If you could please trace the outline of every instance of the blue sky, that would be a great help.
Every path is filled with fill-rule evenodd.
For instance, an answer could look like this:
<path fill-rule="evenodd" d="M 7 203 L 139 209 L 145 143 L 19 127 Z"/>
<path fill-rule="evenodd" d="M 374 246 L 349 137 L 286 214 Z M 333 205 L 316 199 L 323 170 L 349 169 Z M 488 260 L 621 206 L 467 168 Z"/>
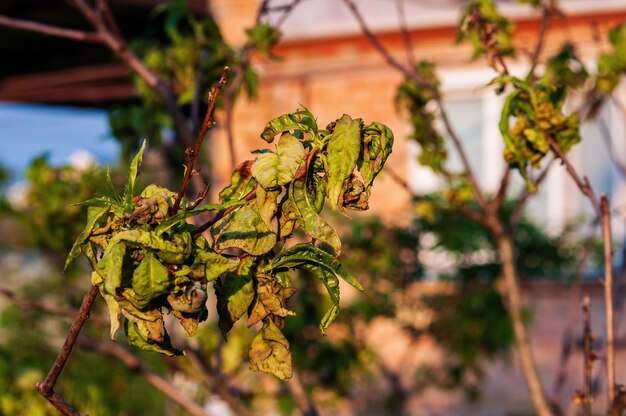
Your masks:
<path fill-rule="evenodd" d="M 90 109 L 24 104 L 0 103 L 0 163 L 11 171 L 13 181 L 20 180 L 24 170 L 33 158 L 43 153 L 48 153 L 52 164 L 62 164 L 67 163 L 69 156 L 76 151 L 85 150 L 93 154 L 100 164 L 106 165 L 117 160 L 119 147 L 116 141 L 111 138 L 105 111 Z"/>

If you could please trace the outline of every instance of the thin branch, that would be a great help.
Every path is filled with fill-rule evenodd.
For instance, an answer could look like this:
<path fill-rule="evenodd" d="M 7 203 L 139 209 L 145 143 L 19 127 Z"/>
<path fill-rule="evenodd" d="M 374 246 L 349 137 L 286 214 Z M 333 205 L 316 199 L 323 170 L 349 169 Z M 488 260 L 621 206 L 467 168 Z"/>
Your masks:
<path fill-rule="evenodd" d="M 64 28 L 26 20 L 18 19 L 6 16 L 0 15 L 0 26 L 9 27 L 15 29 L 33 32 L 49 36 L 57 37 L 88 43 L 102 43 L 102 40 L 97 33 Z"/>
<path fill-rule="evenodd" d="M 227 384 L 206 361 L 201 353 L 197 348 L 193 347 L 187 342 L 185 342 L 185 349 L 189 363 L 193 366 L 195 373 L 207 387 L 213 389 L 218 396 L 227 403 L 234 414 L 238 416 L 246 416 L 250 413 L 241 403 L 239 399 L 231 392 Z"/>
<path fill-rule="evenodd" d="M 287 381 L 286 385 L 296 405 L 303 416 L 318 416 L 319 412 L 314 403 L 307 393 L 299 373 L 294 368 L 292 378 Z"/>
<path fill-rule="evenodd" d="M 516 228 L 522 216 L 526 204 L 530 198 L 534 193 L 526 186 L 518 197 L 517 201 L 514 207 L 509 221 L 509 225 L 512 230 Z M 550 168 L 556 159 L 551 159 L 547 165 L 534 182 L 534 186 L 538 187 L 546 178 Z"/>
<path fill-rule="evenodd" d="M 455 148 L 461 160 L 468 181 L 472 189 L 477 202 L 483 211 L 491 210 L 491 208 L 487 202 L 484 195 L 481 190 L 466 152 L 461 142 L 460 138 L 455 131 L 444 107 L 442 98 L 440 94 L 436 92 L 435 98 L 440 110 L 440 115 L 447 133 Z"/>
<path fill-rule="evenodd" d="M 179 192 L 175 198 L 171 213 L 175 215 L 178 211 L 182 197 L 183 197 L 189 183 L 190 178 L 194 172 L 194 165 L 200 151 L 201 145 L 205 135 L 215 124 L 213 117 L 214 108 L 221 91 L 227 80 L 228 67 L 224 67 L 222 74 L 218 82 L 211 87 L 208 99 L 208 104 L 204 119 L 197 137 L 193 148 L 188 147 L 186 151 L 188 158 L 184 175 Z"/>
<path fill-rule="evenodd" d="M 77 338 L 84 324 L 89 317 L 89 313 L 95 299 L 99 291 L 96 286 L 92 286 L 83 299 L 79 312 L 71 326 L 66 339 L 52 367 L 44 380 L 38 383 L 36 387 L 39 392 L 64 415 L 79 415 L 59 394 L 54 391 L 55 385 L 70 355 Z"/>
<path fill-rule="evenodd" d="M 591 203 L 597 218 L 600 219 L 601 217 L 600 205 L 592 188 L 587 177 L 581 178 L 563 151 L 551 136 L 547 136 L 549 145 L 550 147 L 560 160 L 565 167 L 569 175 L 575 182 L 581 192 L 589 199 Z"/>
<path fill-rule="evenodd" d="M 580 304 L 580 300 L 584 275 L 584 269 L 591 254 L 593 247 L 595 226 L 590 225 L 588 231 L 584 244 L 578 257 L 574 281 L 570 290 L 568 306 L 567 321 L 562 337 L 561 349 L 559 361 L 559 365 L 553 386 L 552 393 L 552 402 L 559 402 L 559 397 L 567 379 L 567 365 L 575 346 L 574 328 L 575 320 Z"/>
<path fill-rule="evenodd" d="M 604 278 L 605 305 L 606 321 L 606 347 L 607 351 L 606 358 L 608 398 L 610 407 L 614 400 L 615 392 L 615 362 L 614 333 L 615 327 L 614 323 L 613 290 L 613 258 L 612 239 L 609 203 L 606 195 L 602 194 L 600 204 L 604 253 L 604 265 L 605 269 Z"/>
<path fill-rule="evenodd" d="M 376 35 L 371 31 L 357 7 L 352 0 L 343 0 L 357 21 L 364 35 L 368 38 L 370 42 L 379 52 L 391 67 L 393 67 L 400 71 L 407 79 L 413 79 L 413 73 L 394 58 L 382 44 Z"/>
<path fill-rule="evenodd" d="M 35 310 L 43 312 L 48 315 L 56 316 L 74 319 L 80 312 L 76 309 L 72 309 L 62 308 L 42 302 L 22 298 L 14 292 L 5 288 L 0 288 L 0 295 L 4 297 L 11 302 L 17 305 L 24 310 Z M 105 326 L 109 325 L 109 321 L 97 316 L 91 317 L 93 323 L 101 326 Z"/>
<path fill-rule="evenodd" d="M 278 28 L 282 25 L 293 10 L 301 1 L 302 0 L 294 0 L 289 4 L 283 5 L 282 8 L 283 14 L 279 17 L 274 26 Z"/>
<path fill-rule="evenodd" d="M 89 350 L 118 359 L 121 362 L 136 374 L 145 379 L 148 383 L 185 409 L 190 414 L 196 416 L 206 416 L 205 410 L 193 400 L 181 393 L 179 389 L 157 374 L 148 369 L 134 356 L 124 348 L 117 344 L 109 342 L 101 342 L 91 339 L 84 338 L 79 341 L 81 346 Z"/>
<path fill-rule="evenodd" d="M 613 402 L 609 412 L 609 416 L 623 416 L 624 412 L 626 412 L 626 389 L 623 385 L 619 385 Z"/>
<path fill-rule="evenodd" d="M 598 115 L 597 123 L 600 129 L 601 135 L 607 149 L 610 158 L 616 168 L 623 178 L 626 178 L 626 165 L 622 161 L 618 159 L 617 154 L 614 150 L 611 139 L 611 134 L 610 130 L 605 121 L 603 117 Z"/>
<path fill-rule="evenodd" d="M 109 12 L 107 17 L 91 6 L 84 0 L 65 0 L 68 4 L 77 9 L 94 28 L 102 41 L 123 63 L 148 84 L 162 99 L 172 119 L 177 138 L 185 148 L 193 145 L 193 135 L 187 124 L 186 117 L 178 106 L 176 98 L 171 86 L 146 66 L 144 62 L 133 53 L 128 47 L 125 40 L 121 35 L 113 17 Z M 100 0 L 100 8 L 108 9 L 104 0 Z"/>
<path fill-rule="evenodd" d="M 539 60 L 539 57 L 543 49 L 545 40 L 550 24 L 551 19 L 557 8 L 557 0 L 547 0 L 542 5 L 542 13 L 539 31 L 535 48 L 531 57 L 531 68 L 529 72 L 531 78 L 534 82 L 534 73 Z"/>
<path fill-rule="evenodd" d="M 593 338 L 590 321 L 590 301 L 588 296 L 584 296 L 582 305 L 583 321 L 583 358 L 584 362 L 583 369 L 583 388 L 581 400 L 582 402 L 582 412 L 584 416 L 592 416 L 592 373 L 595 357 L 592 350 Z"/>
<path fill-rule="evenodd" d="M 498 189 L 494 197 L 490 202 L 491 209 L 498 212 L 501 208 L 504 202 L 508 188 L 510 178 L 512 169 L 508 166 L 506 166 L 503 173 L 499 184 Z"/>
<path fill-rule="evenodd" d="M 395 0 L 399 22 L 399 25 L 403 40 L 406 52 L 408 65 L 412 68 L 416 68 L 416 61 L 414 55 L 414 50 L 413 45 L 408 28 L 406 18 L 406 14 L 404 6 L 404 0 Z"/>

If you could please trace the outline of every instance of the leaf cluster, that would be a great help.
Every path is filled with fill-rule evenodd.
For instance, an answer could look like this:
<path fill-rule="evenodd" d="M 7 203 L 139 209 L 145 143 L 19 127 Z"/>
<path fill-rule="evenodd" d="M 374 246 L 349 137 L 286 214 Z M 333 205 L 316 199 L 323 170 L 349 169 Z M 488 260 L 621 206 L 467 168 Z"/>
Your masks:
<path fill-rule="evenodd" d="M 579 118 L 577 114 L 564 115 L 562 107 L 566 96 L 563 85 L 554 85 L 539 81 L 532 85 L 527 81 L 511 76 L 505 75 L 496 78 L 492 83 L 510 83 L 515 89 L 506 97 L 502 111 L 499 126 L 505 145 L 504 158 L 510 166 L 518 169 L 527 182 L 529 189 L 536 189 L 528 177 L 528 166 L 538 168 L 542 159 L 550 150 L 549 140 L 554 140 L 559 147 L 565 152 L 569 151 L 573 146 L 580 141 Z M 515 123 L 510 126 L 512 117 Z"/>
<path fill-rule="evenodd" d="M 258 150 L 256 159 L 243 162 L 233 173 L 230 184 L 220 192 L 220 202 L 195 208 L 194 204 L 183 201 L 180 212 L 172 212 L 175 193 L 151 184 L 136 196 L 134 189 L 146 142 L 132 161 L 124 193 L 116 194 L 111 183 L 111 196 L 94 198 L 83 203 L 89 207 L 89 217 L 84 231 L 77 239 L 67 259 L 67 265 L 82 252 L 93 267 L 92 283 L 98 287 L 108 306 L 111 319 L 111 337 L 115 336 L 123 317 L 126 336 L 129 343 L 143 349 L 174 355 L 182 354 L 171 343 L 164 325 L 164 310 L 177 318 L 188 335 L 194 334 L 200 322 L 207 318 L 207 284 L 214 280 L 220 328 L 225 335 L 246 312 L 249 326 L 262 322 L 262 327 L 252 343 L 250 354 L 250 369 L 269 372 L 284 380 L 292 376 L 289 342 L 281 332 L 286 317 L 293 314 L 285 305 L 294 292 L 289 275 L 289 269 L 303 269 L 313 274 L 327 289 L 332 305 L 320 322 L 322 333 L 335 319 L 339 311 L 339 277 L 362 291 L 361 285 L 336 261 L 342 248 L 337 232 L 319 215 L 327 198 L 332 208 L 341 211 L 367 209 L 372 184 L 392 150 L 393 136 L 388 127 L 376 122 L 366 125 L 361 120 L 345 115 L 321 130 L 311 112 L 303 110 L 283 115 L 269 122 L 260 136 L 270 144 L 279 135 L 275 150 Z M 208 211 L 217 212 L 208 229 L 210 242 L 185 220 Z M 313 240 L 293 245 L 286 242 L 298 229 Z"/>
<path fill-rule="evenodd" d="M 492 0 L 472 0 L 463 10 L 461 16 L 461 21 L 458 27 L 457 34 L 457 41 L 468 41 L 472 45 L 473 51 L 473 60 L 486 55 L 491 65 L 495 67 L 495 58 L 515 55 L 512 40 L 513 25 L 504 17 L 500 13 Z"/>
<path fill-rule="evenodd" d="M 447 159 L 448 152 L 444 140 L 435 127 L 436 115 L 429 104 L 435 99 L 440 82 L 437 76 L 434 62 L 422 61 L 416 65 L 415 72 L 418 79 L 424 82 L 419 84 L 413 79 L 406 79 L 397 91 L 395 100 L 398 107 L 404 107 L 409 113 L 412 126 L 412 132 L 410 139 L 415 141 L 419 144 L 421 151 L 419 157 L 420 164 L 430 167 L 434 172 L 441 172 L 443 165 Z"/>

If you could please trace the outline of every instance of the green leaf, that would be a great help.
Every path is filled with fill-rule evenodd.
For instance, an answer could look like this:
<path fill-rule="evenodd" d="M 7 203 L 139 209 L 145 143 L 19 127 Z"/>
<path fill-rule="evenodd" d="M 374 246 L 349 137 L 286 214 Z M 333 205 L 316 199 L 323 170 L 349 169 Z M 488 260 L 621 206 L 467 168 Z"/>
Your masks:
<path fill-rule="evenodd" d="M 155 342 L 148 338 L 145 338 L 140 332 L 138 325 L 135 323 L 127 320 L 125 323 L 125 330 L 128 343 L 143 350 L 157 352 L 169 356 L 181 356 L 185 354 L 172 346 L 169 337 L 166 332 L 163 342 Z"/>
<path fill-rule="evenodd" d="M 294 136 L 288 133 L 284 133 L 281 137 L 278 143 L 276 153 L 264 153 L 258 156 L 251 169 L 252 174 L 261 186 L 266 189 L 270 189 L 290 183 L 294 178 L 296 173 L 302 164 L 305 156 L 305 150 L 301 142 Z"/>
<path fill-rule="evenodd" d="M 308 110 L 305 109 L 297 112 L 282 115 L 268 122 L 260 137 L 269 143 L 271 143 L 276 135 L 285 132 L 296 130 L 311 134 L 317 134 L 317 126 L 314 119 Z"/>
<path fill-rule="evenodd" d="M 304 227 L 304 231 L 312 237 L 329 244 L 335 250 L 337 257 L 341 250 L 341 242 L 337 233 L 334 228 L 329 225 L 317 212 L 311 197 L 307 191 L 304 181 L 298 180 L 292 183 L 289 195 L 296 209 L 296 212 Z"/>
<path fill-rule="evenodd" d="M 126 245 L 122 242 L 111 242 L 107 248 L 102 259 L 98 262 L 96 270 L 97 274 L 102 278 L 105 291 L 111 295 L 116 296 L 117 294 L 117 289 L 121 287 L 122 279 L 122 268 L 126 250 Z"/>
<path fill-rule="evenodd" d="M 255 292 L 253 279 L 255 258 L 248 257 L 242 260 L 236 272 L 228 272 L 219 283 L 216 283 L 215 287 L 217 299 L 217 308 L 219 316 L 219 327 L 225 338 L 232 327 L 248 309 L 254 298 Z"/>
<path fill-rule="evenodd" d="M 100 220 L 108 214 L 110 210 L 109 205 L 104 207 L 91 207 L 88 209 L 87 222 L 86 227 L 76 239 L 69 253 L 65 263 L 64 269 L 66 269 L 80 253 L 81 247 L 88 239 Z"/>
<path fill-rule="evenodd" d="M 208 282 L 216 280 L 219 276 L 228 271 L 233 271 L 239 265 L 239 261 L 235 259 L 230 259 L 222 256 L 212 251 L 206 250 L 198 251 L 196 259 L 205 264 L 205 277 Z"/>
<path fill-rule="evenodd" d="M 327 191 L 331 206 L 335 209 L 340 206 L 340 198 L 344 191 L 346 183 L 356 166 L 361 147 L 361 120 L 358 119 L 354 120 L 349 116 L 344 114 L 342 118 L 337 121 L 333 132 L 328 143 L 327 155 L 327 165 L 326 170 L 328 181 Z"/>
<path fill-rule="evenodd" d="M 252 343 L 249 355 L 250 361 L 250 369 L 253 371 L 261 371 L 272 374 L 282 380 L 286 380 L 292 377 L 292 360 L 289 348 L 289 343 L 280 330 L 270 318 L 266 318 L 262 328 L 254 339 Z"/>
<path fill-rule="evenodd" d="M 277 198 L 281 191 L 279 190 L 267 191 L 262 187 L 258 187 L 256 191 L 256 202 L 259 213 L 260 216 L 267 228 L 271 230 L 274 234 L 278 234 L 278 220 L 276 216 L 278 209 Z"/>
<path fill-rule="evenodd" d="M 248 204 L 217 222 L 211 229 L 211 235 L 213 236 L 216 246 L 218 252 L 228 248 L 238 248 L 254 256 L 258 256 L 266 253 L 272 249 L 276 243 L 277 239 L 275 234 L 266 226 L 254 204 Z"/>
<path fill-rule="evenodd" d="M 130 244 L 136 245 L 156 251 L 158 257 L 168 263 L 175 264 L 181 264 L 188 258 L 191 251 L 191 235 L 187 232 L 175 234 L 170 241 L 156 235 L 156 233 L 139 229 L 132 229 L 119 232 L 113 235 L 110 242 L 124 241 Z"/>
<path fill-rule="evenodd" d="M 300 268 L 306 264 L 312 265 L 316 267 L 323 268 L 335 274 L 360 291 L 364 291 L 363 287 L 355 278 L 348 274 L 341 264 L 335 261 L 332 255 L 308 243 L 301 243 L 293 246 L 277 255 L 266 267 L 265 270 L 269 271 L 284 268 Z"/>
<path fill-rule="evenodd" d="M 138 152 L 133 159 L 131 163 L 128 176 L 126 185 L 123 196 L 124 202 L 124 207 L 127 213 L 131 211 L 134 204 L 133 205 L 134 190 L 136 182 L 138 176 L 139 168 L 142 162 L 144 152 L 146 147 L 147 142 L 145 138 Z"/>
<path fill-rule="evenodd" d="M 132 288 L 135 292 L 138 306 L 143 309 L 152 301 L 156 298 L 169 292 L 171 286 L 171 282 L 168 270 L 152 253 L 146 253 L 144 258 L 134 271 L 132 279 Z"/>
<path fill-rule="evenodd" d="M 326 288 L 330 298 L 332 305 L 320 322 L 320 329 L 323 335 L 325 335 L 325 331 L 334 321 L 338 315 L 340 308 L 340 301 L 339 282 L 337 276 L 327 268 L 318 266 L 313 264 L 308 263 L 300 266 L 302 268 L 311 272 L 315 277 L 321 281 Z"/>

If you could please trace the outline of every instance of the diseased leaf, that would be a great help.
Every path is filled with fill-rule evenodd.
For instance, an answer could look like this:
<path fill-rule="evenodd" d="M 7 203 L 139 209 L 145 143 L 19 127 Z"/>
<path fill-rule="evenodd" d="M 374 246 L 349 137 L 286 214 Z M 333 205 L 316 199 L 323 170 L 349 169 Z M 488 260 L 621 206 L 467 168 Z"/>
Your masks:
<path fill-rule="evenodd" d="M 172 346 L 169 337 L 166 332 L 163 342 L 155 342 L 142 336 L 136 323 L 127 321 L 125 323 L 125 330 L 128 343 L 143 350 L 156 352 L 170 356 L 181 356 L 185 354 Z"/>
<path fill-rule="evenodd" d="M 252 343 L 249 355 L 250 361 L 250 369 L 253 371 L 261 371 L 272 374 L 282 380 L 286 380 L 292 377 L 292 361 L 289 349 L 289 343 L 280 330 L 270 318 L 266 318 L 262 328 L 254 339 Z"/>
<path fill-rule="evenodd" d="M 306 190 L 306 187 L 303 181 L 298 180 L 293 182 L 290 189 L 290 196 L 296 209 L 296 213 L 300 219 L 306 233 L 312 237 L 329 244 L 335 250 L 337 257 L 341 250 L 341 242 L 337 233 L 334 228 L 329 225 L 318 213 L 315 208 L 310 196 Z"/>
<path fill-rule="evenodd" d="M 221 332 L 225 337 L 232 327 L 248 309 L 254 298 L 255 293 L 253 280 L 254 266 L 255 259 L 248 257 L 242 260 L 236 272 L 228 272 L 221 281 L 216 282 L 215 288 L 217 299 L 217 308 L 219 316 L 219 325 Z"/>
<path fill-rule="evenodd" d="M 223 203 L 230 201 L 239 201 L 245 197 L 254 187 L 256 181 L 252 176 L 251 169 L 253 162 L 249 160 L 238 165 L 231 175 L 231 181 L 230 185 L 223 189 L 219 194 L 220 200 Z"/>
<path fill-rule="evenodd" d="M 362 122 L 358 119 L 354 120 L 349 116 L 344 114 L 344 116 L 336 122 L 334 130 L 328 143 L 328 151 L 326 172 L 328 180 L 327 192 L 332 207 L 336 209 L 340 206 L 340 197 L 343 193 L 345 189 L 346 183 L 355 168 L 361 147 L 361 126 Z"/>
<path fill-rule="evenodd" d="M 367 189 L 371 188 L 373 182 L 375 178 L 381 171 L 389 155 L 391 154 L 394 141 L 394 137 L 391 129 L 381 123 L 375 122 L 363 128 L 365 146 L 363 146 L 359 157 L 357 166 L 359 171 L 362 175 L 364 183 Z"/>
<path fill-rule="evenodd" d="M 81 247 L 88 239 L 100 220 L 106 216 L 110 211 L 110 206 L 105 206 L 103 207 L 92 207 L 88 208 L 87 223 L 86 227 L 76 239 L 66 260 L 64 268 L 66 269 L 80 253 Z"/>
<path fill-rule="evenodd" d="M 296 112 L 282 115 L 268 122 L 260 136 L 264 140 L 271 143 L 276 135 L 285 132 L 296 130 L 312 134 L 317 134 L 317 126 L 314 119 L 306 109 Z"/>
<path fill-rule="evenodd" d="M 181 264 L 187 259 L 191 251 L 191 236 L 189 232 L 182 232 L 174 235 L 170 241 L 158 236 L 154 232 L 146 231 L 142 229 L 131 229 L 116 233 L 111 239 L 111 244 L 120 241 L 125 241 L 126 243 L 136 245 L 156 251 L 158 257 L 168 263 L 175 264 Z"/>
<path fill-rule="evenodd" d="M 294 136 L 288 133 L 284 133 L 278 142 L 276 154 L 271 152 L 260 154 L 252 165 L 251 170 L 253 176 L 263 188 L 269 190 L 290 183 L 294 178 L 296 173 L 303 162 L 305 155 L 305 149 L 299 140 Z"/>
<path fill-rule="evenodd" d="M 111 326 L 110 330 L 110 334 L 111 340 L 115 341 L 115 336 L 121 325 L 121 308 L 115 297 L 105 292 L 101 285 L 99 288 L 100 293 L 103 297 L 107 305 Z"/>
<path fill-rule="evenodd" d="M 122 242 L 112 242 L 108 247 L 103 257 L 97 265 L 96 271 L 103 281 L 103 285 L 106 292 L 113 296 L 117 295 L 117 289 L 120 288 L 122 281 L 122 269 L 126 248 L 125 244 Z"/>
<path fill-rule="evenodd" d="M 235 200 L 231 200 L 222 204 L 205 204 L 197 208 L 191 210 L 187 210 L 179 213 L 166 219 L 157 226 L 154 231 L 158 236 L 175 228 L 179 225 L 186 225 L 186 219 L 200 214 L 205 212 L 223 210 L 227 209 L 227 208 L 245 205 L 248 201 Z"/>
<path fill-rule="evenodd" d="M 253 204 L 248 204 L 216 223 L 211 229 L 211 233 L 216 243 L 216 249 L 219 251 L 229 248 L 238 248 L 254 256 L 258 256 L 266 253 L 272 249 L 276 243 L 277 239 L 275 234 L 266 226 L 257 210 Z"/>
<path fill-rule="evenodd" d="M 262 187 L 258 187 L 256 191 L 256 202 L 259 214 L 265 225 L 269 229 L 275 234 L 278 234 L 279 229 L 278 226 L 278 220 L 276 216 L 278 208 L 277 199 L 280 193 L 280 190 L 267 191 Z"/>
<path fill-rule="evenodd" d="M 133 273 L 132 282 L 132 288 L 136 295 L 137 305 L 143 309 L 152 301 L 158 297 L 169 292 L 172 283 L 167 268 L 152 254 L 148 252 Z"/>
<path fill-rule="evenodd" d="M 282 317 L 293 316 L 295 313 L 285 308 L 288 299 L 296 292 L 296 288 L 284 288 L 274 279 L 270 275 L 259 274 L 257 277 L 256 297 L 249 313 L 248 326 L 251 326 L 266 318 L 268 315 L 272 315 Z"/>

